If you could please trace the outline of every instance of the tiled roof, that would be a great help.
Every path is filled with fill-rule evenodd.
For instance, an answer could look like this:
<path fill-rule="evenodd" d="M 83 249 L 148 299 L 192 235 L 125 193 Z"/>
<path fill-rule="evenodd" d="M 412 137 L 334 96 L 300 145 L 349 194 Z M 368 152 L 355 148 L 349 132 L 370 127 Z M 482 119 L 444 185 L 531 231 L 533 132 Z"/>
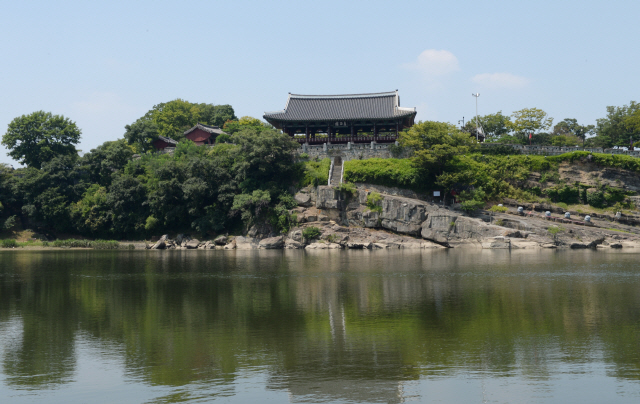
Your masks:
<path fill-rule="evenodd" d="M 219 134 L 226 134 L 217 126 L 211 126 L 203 124 L 198 123 L 193 127 L 184 132 L 185 136 L 190 133 L 197 129 L 200 129 L 208 133 L 221 135 Z"/>
<path fill-rule="evenodd" d="M 306 95 L 290 94 L 285 109 L 281 111 L 271 112 L 266 112 L 263 117 L 268 121 L 309 121 L 342 120 L 383 119 L 394 119 L 413 116 L 416 114 L 415 108 L 400 108 L 399 103 L 399 96 L 397 91 L 380 93 L 340 95 Z"/>
<path fill-rule="evenodd" d="M 169 144 L 177 145 L 178 143 L 177 141 L 167 137 L 162 136 L 158 136 L 158 139 L 163 141 Z"/>

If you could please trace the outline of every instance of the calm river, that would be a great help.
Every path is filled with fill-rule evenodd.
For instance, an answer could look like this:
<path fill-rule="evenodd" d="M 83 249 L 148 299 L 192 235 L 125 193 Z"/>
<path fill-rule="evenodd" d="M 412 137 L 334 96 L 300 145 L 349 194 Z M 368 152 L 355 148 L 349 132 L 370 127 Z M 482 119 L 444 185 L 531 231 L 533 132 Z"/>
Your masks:
<path fill-rule="evenodd" d="M 471 403 L 640 403 L 640 253 L 589 251 L 469 251 L 455 250 L 441 251 L 14 251 L 0 250 L 0 403 L 139 403 L 204 402 L 256 403 L 269 402 L 393 403 L 414 402 Z"/>

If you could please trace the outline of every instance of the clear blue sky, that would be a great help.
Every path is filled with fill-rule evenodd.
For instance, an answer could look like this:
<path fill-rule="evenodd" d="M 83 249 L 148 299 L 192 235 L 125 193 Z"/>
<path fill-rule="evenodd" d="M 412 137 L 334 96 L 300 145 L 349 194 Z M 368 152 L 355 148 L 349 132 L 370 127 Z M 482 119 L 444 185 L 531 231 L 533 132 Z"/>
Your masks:
<path fill-rule="evenodd" d="M 454 122 L 475 115 L 474 91 L 481 94 L 478 101 L 480 115 L 501 111 L 506 114 L 531 106 L 543 109 L 557 121 L 573 117 L 583 124 L 595 124 L 595 120 L 605 116 L 607 105 L 621 106 L 640 99 L 640 54 L 638 50 L 640 3 L 629 1 L 545 1 L 525 2 L 503 1 L 240 1 L 37 1 L 3 2 L 0 15 L 0 133 L 4 134 L 11 119 L 42 109 L 75 120 L 83 132 L 80 149 L 87 151 L 106 141 L 123 137 L 124 128 L 158 103 L 180 98 L 193 102 L 232 104 L 238 116 L 248 115 L 261 118 L 264 111 L 283 109 L 288 92 L 307 94 L 336 94 L 400 90 L 402 106 L 417 107 L 418 119 Z M 0 162 L 15 164 L 0 148 Z"/>

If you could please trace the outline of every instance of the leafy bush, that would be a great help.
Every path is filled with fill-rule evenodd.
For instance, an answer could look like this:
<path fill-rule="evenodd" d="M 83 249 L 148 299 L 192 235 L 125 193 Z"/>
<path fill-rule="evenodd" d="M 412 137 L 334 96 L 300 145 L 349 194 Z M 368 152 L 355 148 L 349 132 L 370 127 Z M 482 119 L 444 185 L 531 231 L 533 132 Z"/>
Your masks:
<path fill-rule="evenodd" d="M 567 185 L 562 186 L 564 187 L 555 187 L 547 190 L 547 195 L 555 202 L 562 202 L 568 204 L 575 204 L 579 203 L 580 191 L 580 187 L 571 187 Z"/>
<path fill-rule="evenodd" d="M 503 213 L 507 211 L 508 209 L 507 207 L 503 206 L 493 205 L 492 207 L 488 209 L 489 211 L 499 213 Z"/>
<path fill-rule="evenodd" d="M 483 201 L 475 200 L 467 200 L 469 201 L 464 201 L 460 204 L 462 210 L 468 212 L 472 212 L 482 208 L 484 206 L 484 202 Z"/>
<path fill-rule="evenodd" d="M 52 242 L 52 247 L 77 248 L 82 248 L 105 249 L 119 249 L 119 242 L 114 240 L 89 240 L 69 239 L 66 240 L 56 240 Z"/>
<path fill-rule="evenodd" d="M 157 225 L 159 221 L 153 216 L 148 216 L 146 220 L 145 226 L 145 230 L 149 231 L 154 229 Z"/>
<path fill-rule="evenodd" d="M 381 213 L 382 211 L 382 204 L 381 206 L 382 197 L 379 193 L 375 192 L 372 192 L 367 196 L 366 205 L 370 210 L 376 212 Z"/>
<path fill-rule="evenodd" d="M 0 247 L 5 248 L 14 248 L 18 247 L 18 245 L 15 239 L 4 239 L 0 241 Z"/>
<path fill-rule="evenodd" d="M 321 231 L 318 227 L 312 226 L 308 226 L 310 227 L 306 227 L 303 231 L 302 234 L 305 240 L 311 240 L 317 238 L 321 235 Z"/>
<path fill-rule="evenodd" d="M 344 180 L 353 183 L 367 183 L 392 187 L 398 187 L 420 191 L 427 189 L 427 182 L 420 175 L 420 170 L 414 166 L 411 160 L 407 159 L 384 159 L 374 158 L 365 160 L 350 160 L 344 162 Z"/>
<path fill-rule="evenodd" d="M 337 190 L 347 195 L 348 198 L 351 197 L 355 196 L 357 193 L 357 189 L 354 184 L 347 182 L 343 182 L 336 187 Z"/>
<path fill-rule="evenodd" d="M 231 143 L 231 137 L 227 134 L 222 134 L 218 135 L 215 141 L 216 144 L 229 143 Z"/>
<path fill-rule="evenodd" d="M 299 156 L 300 159 L 304 160 L 308 160 L 309 158 L 309 154 L 307 153 L 301 153 Z"/>
<path fill-rule="evenodd" d="M 605 197 L 604 192 L 598 190 L 598 191 L 591 192 L 587 193 L 587 203 L 591 206 L 595 207 L 596 208 L 603 208 L 605 205 Z"/>
<path fill-rule="evenodd" d="M 308 161 L 304 163 L 304 173 L 300 185 L 302 187 L 310 185 L 314 186 L 323 185 L 327 185 L 328 182 L 329 172 L 331 164 L 331 161 L 328 157 L 320 161 Z"/>
<path fill-rule="evenodd" d="M 5 221 L 3 227 L 5 228 L 3 229 L 9 230 L 13 228 L 16 224 L 17 220 L 17 218 L 15 215 L 11 215 L 13 216 L 9 216 Z"/>

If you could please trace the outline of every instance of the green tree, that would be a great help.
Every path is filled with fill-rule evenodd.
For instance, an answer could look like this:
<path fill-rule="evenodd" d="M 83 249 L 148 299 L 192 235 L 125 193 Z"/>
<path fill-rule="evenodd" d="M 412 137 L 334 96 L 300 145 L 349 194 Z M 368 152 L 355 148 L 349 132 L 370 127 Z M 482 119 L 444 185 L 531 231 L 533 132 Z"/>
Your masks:
<path fill-rule="evenodd" d="M 124 137 L 129 145 L 133 145 L 137 153 L 143 153 L 154 149 L 152 143 L 159 135 L 158 126 L 154 123 L 150 117 L 145 115 L 146 116 L 140 118 L 130 125 L 126 125 Z"/>
<path fill-rule="evenodd" d="M 581 140 L 584 146 L 586 138 L 590 135 L 595 133 L 595 125 L 582 125 L 578 124 L 576 119 L 571 118 L 567 118 L 555 125 L 553 129 L 553 134 L 556 136 L 562 136 L 575 137 Z M 572 139 L 570 143 L 573 143 L 577 144 Z"/>
<path fill-rule="evenodd" d="M 225 123 L 230 120 L 236 120 L 235 112 L 231 105 L 226 104 L 222 105 L 205 104 L 199 104 L 201 111 L 201 120 L 200 122 L 208 125 L 217 126 L 222 128 Z"/>
<path fill-rule="evenodd" d="M 158 135 L 171 138 L 178 141 L 184 139 L 183 132 L 199 123 L 216 126 L 221 126 L 227 121 L 236 119 L 233 108 L 229 105 L 217 105 L 202 103 L 194 103 L 181 99 L 176 99 L 168 102 L 157 104 L 143 116 L 130 125 L 125 126 L 125 138 L 130 145 L 135 145 L 138 152 L 144 152 L 152 149 L 152 143 Z"/>
<path fill-rule="evenodd" d="M 512 123 L 509 116 L 503 115 L 501 110 L 494 114 L 490 114 L 478 117 L 478 123 L 483 129 L 486 137 L 485 141 L 491 142 L 497 140 L 511 132 Z M 475 129 L 476 123 L 475 116 L 465 124 L 464 129 L 469 132 Z"/>
<path fill-rule="evenodd" d="M 7 154 L 21 163 L 31 167 L 39 168 L 46 162 L 57 156 L 66 155 L 77 155 L 75 146 L 80 140 L 81 131 L 74 122 L 61 115 L 54 115 L 49 112 L 37 111 L 29 115 L 23 115 L 14 119 L 8 126 L 8 130 L 3 136 L 1 143 L 11 151 Z"/>
<path fill-rule="evenodd" d="M 110 186 L 113 174 L 122 170 L 131 158 L 133 154 L 131 146 L 127 145 L 125 139 L 121 139 L 116 141 L 108 141 L 87 153 L 80 159 L 80 165 L 89 172 L 89 181 L 92 183 L 97 183 L 103 186 Z"/>
<path fill-rule="evenodd" d="M 243 129 L 247 128 L 251 128 L 258 131 L 269 129 L 270 125 L 266 124 L 259 119 L 248 116 L 244 116 L 237 120 L 229 120 L 224 123 L 223 130 L 227 133 L 231 135 Z"/>
<path fill-rule="evenodd" d="M 407 147 L 413 150 L 413 160 L 416 165 L 427 170 L 435 173 L 442 174 L 444 166 L 453 156 L 468 153 L 477 146 L 476 139 L 472 137 L 467 133 L 459 130 L 453 125 L 447 123 L 432 121 L 421 121 L 416 124 L 406 132 L 401 133 L 400 138 L 400 142 L 403 147 Z"/>
<path fill-rule="evenodd" d="M 514 111 L 511 116 L 513 119 L 511 126 L 517 137 L 527 140 L 530 133 L 535 134 L 546 131 L 551 128 L 553 122 L 553 118 L 549 117 L 545 111 L 537 108 L 525 108 L 525 109 Z"/>
<path fill-rule="evenodd" d="M 621 107 L 607 106 L 607 116 L 597 120 L 596 129 L 596 136 L 590 143 L 599 147 L 611 147 L 615 145 L 624 146 L 629 144 L 630 138 L 637 139 L 640 137 L 640 128 L 636 123 L 636 115 L 639 122 L 640 120 L 640 103 L 631 101 L 629 105 L 625 105 Z"/>

